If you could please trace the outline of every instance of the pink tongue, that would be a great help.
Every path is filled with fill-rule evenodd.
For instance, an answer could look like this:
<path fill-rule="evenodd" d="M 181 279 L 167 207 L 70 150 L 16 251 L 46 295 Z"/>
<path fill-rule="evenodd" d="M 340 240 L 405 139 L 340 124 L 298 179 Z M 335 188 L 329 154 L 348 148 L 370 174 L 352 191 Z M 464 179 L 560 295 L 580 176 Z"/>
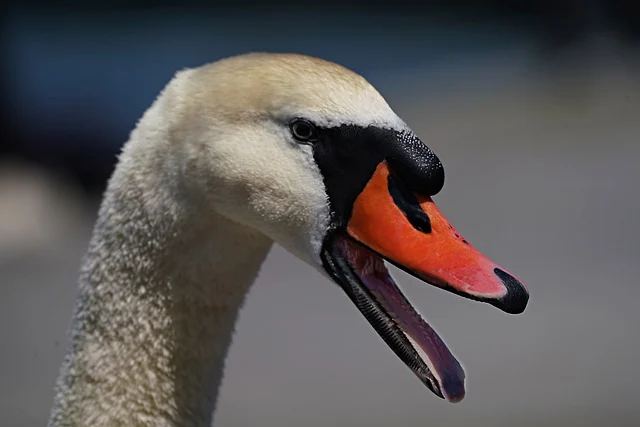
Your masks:
<path fill-rule="evenodd" d="M 464 370 L 434 329 L 417 313 L 388 274 L 383 278 L 372 275 L 361 277 L 366 286 L 376 297 L 400 327 L 424 352 L 427 358 L 425 362 L 438 381 L 443 395 L 449 402 L 457 402 L 463 399 L 465 395 L 465 388 L 464 384 L 465 376 Z"/>
<path fill-rule="evenodd" d="M 465 397 L 465 388 L 464 384 L 465 376 L 464 370 L 436 332 L 416 311 L 399 289 L 389 274 L 382 261 L 370 257 L 369 267 L 364 269 L 369 271 L 361 271 L 361 279 L 367 287 L 384 307 L 402 330 L 423 350 L 427 357 L 425 362 L 438 381 L 443 395 L 449 402 L 458 402 Z M 370 264 L 372 260 L 374 265 Z"/>
<path fill-rule="evenodd" d="M 364 284 L 407 336 L 416 343 L 426 356 L 424 361 L 438 382 L 443 395 L 449 402 L 459 402 L 465 397 L 465 388 L 464 384 L 465 376 L 464 370 L 439 336 L 412 306 L 392 279 L 382 259 L 372 253 L 368 249 L 344 239 L 342 245 L 343 252 L 347 255 L 350 263 Z"/>

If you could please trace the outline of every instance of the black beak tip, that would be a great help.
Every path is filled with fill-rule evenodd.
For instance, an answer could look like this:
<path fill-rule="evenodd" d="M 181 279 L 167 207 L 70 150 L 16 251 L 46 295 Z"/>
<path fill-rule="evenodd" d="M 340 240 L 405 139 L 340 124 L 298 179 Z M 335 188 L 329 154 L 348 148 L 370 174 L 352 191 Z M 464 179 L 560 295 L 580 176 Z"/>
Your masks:
<path fill-rule="evenodd" d="M 521 282 L 506 272 L 496 267 L 493 271 L 506 287 L 507 291 L 506 295 L 499 299 L 491 301 L 490 303 L 499 309 L 509 314 L 520 314 L 524 312 L 529 300 L 529 293 Z"/>

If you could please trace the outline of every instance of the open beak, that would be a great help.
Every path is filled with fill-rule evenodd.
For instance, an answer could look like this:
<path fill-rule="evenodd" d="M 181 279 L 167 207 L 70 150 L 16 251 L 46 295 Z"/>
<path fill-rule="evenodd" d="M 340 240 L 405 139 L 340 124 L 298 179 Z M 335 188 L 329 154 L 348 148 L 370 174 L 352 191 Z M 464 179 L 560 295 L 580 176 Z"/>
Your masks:
<path fill-rule="evenodd" d="M 446 219 L 429 197 L 415 193 L 393 174 L 385 160 L 378 166 L 361 193 L 356 198 L 346 230 L 336 232 L 325 246 L 322 257 L 326 269 L 341 286 L 389 346 L 435 394 L 452 402 L 461 401 L 465 393 L 463 369 L 438 335 L 417 312 L 404 296 L 389 274 L 382 259 L 386 260 L 422 280 L 465 297 L 488 303 L 510 314 L 518 314 L 524 311 L 529 297 L 527 290 L 517 278 L 487 258 L 464 239 Z"/>

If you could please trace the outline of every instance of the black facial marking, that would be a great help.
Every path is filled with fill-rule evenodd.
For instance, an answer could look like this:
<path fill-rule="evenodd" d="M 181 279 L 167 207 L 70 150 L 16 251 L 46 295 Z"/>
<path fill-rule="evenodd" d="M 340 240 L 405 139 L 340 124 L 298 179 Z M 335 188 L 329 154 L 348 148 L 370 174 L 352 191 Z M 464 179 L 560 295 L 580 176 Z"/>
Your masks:
<path fill-rule="evenodd" d="M 347 226 L 355 199 L 360 194 L 378 166 L 383 160 L 387 160 L 390 169 L 398 180 L 409 189 L 421 194 L 429 196 L 439 193 L 444 183 L 444 172 L 441 162 L 433 152 L 411 132 L 387 129 L 371 126 L 342 125 L 336 127 L 318 128 L 318 140 L 314 145 L 314 157 L 323 176 L 333 215 L 332 226 L 337 228 Z"/>
<path fill-rule="evenodd" d="M 431 233 L 431 224 L 430 219 L 420 206 L 418 201 L 412 191 L 407 188 L 398 180 L 389 175 L 388 178 L 388 188 L 393 200 L 396 205 L 404 214 L 407 219 L 414 228 L 424 233 Z"/>

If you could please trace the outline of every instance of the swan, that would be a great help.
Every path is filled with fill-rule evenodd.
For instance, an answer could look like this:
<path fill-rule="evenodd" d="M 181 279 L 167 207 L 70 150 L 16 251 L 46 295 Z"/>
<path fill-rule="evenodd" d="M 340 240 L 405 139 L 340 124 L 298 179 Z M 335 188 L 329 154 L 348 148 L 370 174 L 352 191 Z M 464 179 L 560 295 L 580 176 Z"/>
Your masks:
<path fill-rule="evenodd" d="M 152 426 L 205 426 L 211 423 L 228 350 L 239 309 L 274 241 L 314 268 L 343 290 L 391 349 L 435 395 L 455 403 L 465 395 L 463 368 L 441 339 L 411 305 L 387 272 L 384 259 L 426 282 L 474 300 L 483 301 L 514 315 L 524 311 L 529 294 L 520 280 L 488 259 L 455 230 L 431 199 L 444 185 L 444 169 L 439 159 L 394 112 L 379 92 L 359 74 L 329 61 L 298 54 L 252 53 L 222 59 L 199 68 L 179 70 L 138 122 L 122 150 L 103 197 L 79 279 L 79 290 L 70 332 L 70 343 L 57 382 L 49 426 L 147 425 Z"/>

